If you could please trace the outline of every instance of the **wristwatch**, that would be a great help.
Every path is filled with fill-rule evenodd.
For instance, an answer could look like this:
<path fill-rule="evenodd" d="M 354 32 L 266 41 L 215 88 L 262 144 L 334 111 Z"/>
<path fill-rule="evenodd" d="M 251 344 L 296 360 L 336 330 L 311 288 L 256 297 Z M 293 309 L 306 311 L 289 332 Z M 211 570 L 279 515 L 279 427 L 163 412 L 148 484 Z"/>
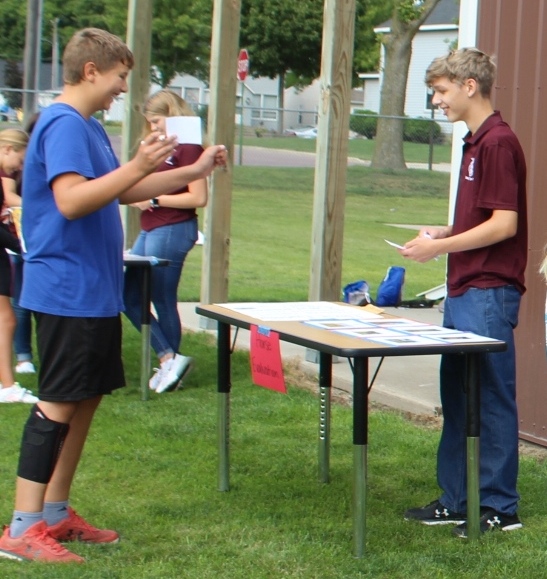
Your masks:
<path fill-rule="evenodd" d="M 160 207 L 158 198 L 153 198 L 151 199 L 150 200 L 150 205 L 151 209 L 155 209 Z"/>

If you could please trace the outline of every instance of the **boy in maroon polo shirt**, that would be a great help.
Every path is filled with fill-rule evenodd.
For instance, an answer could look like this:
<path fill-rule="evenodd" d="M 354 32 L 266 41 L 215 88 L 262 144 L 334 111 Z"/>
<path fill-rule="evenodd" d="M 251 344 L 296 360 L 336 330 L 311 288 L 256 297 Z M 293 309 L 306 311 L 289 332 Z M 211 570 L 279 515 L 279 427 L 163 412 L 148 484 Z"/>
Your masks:
<path fill-rule="evenodd" d="M 527 256 L 526 169 L 524 154 L 516 136 L 491 105 L 490 95 L 495 75 L 495 65 L 489 56 L 474 48 L 465 48 L 433 60 L 426 73 L 426 84 L 434 90 L 433 104 L 439 106 L 450 121 L 464 121 L 469 131 L 464 139 L 463 152 L 453 224 L 442 227 L 426 227 L 399 252 L 405 257 L 422 263 L 447 253 L 447 296 L 444 308 L 444 326 L 506 341 L 506 352 L 481 355 L 480 524 L 481 532 L 497 529 L 508 531 L 523 527 L 516 512 L 519 498 L 516 488 L 518 469 L 518 428 L 514 336 L 521 296 L 525 292 L 524 278 Z M 425 524 L 456 524 L 454 535 L 466 538 L 466 441 L 465 437 L 466 397 L 464 386 L 465 368 L 462 356 L 447 354 L 441 358 L 440 386 L 444 423 L 438 451 L 437 476 L 442 492 L 440 497 L 424 507 L 411 509 L 405 513 L 405 519 L 417 520 Z"/>

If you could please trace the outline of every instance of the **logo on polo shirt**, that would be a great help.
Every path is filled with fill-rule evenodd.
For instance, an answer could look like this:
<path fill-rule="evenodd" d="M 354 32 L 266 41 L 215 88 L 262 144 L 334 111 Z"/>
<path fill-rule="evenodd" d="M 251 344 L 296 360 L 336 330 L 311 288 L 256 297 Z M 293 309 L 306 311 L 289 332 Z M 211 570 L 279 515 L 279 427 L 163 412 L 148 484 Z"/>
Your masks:
<path fill-rule="evenodd" d="M 469 164 L 468 169 L 468 175 L 464 178 L 469 181 L 474 181 L 474 169 L 475 159 L 476 158 L 472 157 Z"/>

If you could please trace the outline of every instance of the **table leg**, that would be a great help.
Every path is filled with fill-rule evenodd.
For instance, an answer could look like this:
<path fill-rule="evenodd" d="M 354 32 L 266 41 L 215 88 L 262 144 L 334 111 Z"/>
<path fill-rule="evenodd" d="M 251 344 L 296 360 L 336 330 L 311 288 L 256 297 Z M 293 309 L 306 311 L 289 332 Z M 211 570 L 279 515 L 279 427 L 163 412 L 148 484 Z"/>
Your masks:
<path fill-rule="evenodd" d="M 354 556 L 358 558 L 363 556 L 365 547 L 366 511 L 367 452 L 368 444 L 368 357 L 355 357 L 354 362 L 353 389 L 353 429 L 354 463 L 353 515 Z"/>
<path fill-rule="evenodd" d="M 140 376 L 141 398 L 144 402 L 149 399 L 149 391 L 148 384 L 151 358 L 150 347 L 150 340 L 151 330 L 150 323 L 151 315 L 150 311 L 151 303 L 151 266 L 142 267 L 142 291 L 141 314 L 141 372 Z"/>
<path fill-rule="evenodd" d="M 319 446 L 318 450 L 319 462 L 319 481 L 325 483 L 329 483 L 330 451 L 330 432 L 331 410 L 332 365 L 332 354 L 320 353 L 319 386 L 320 413 L 319 416 Z"/>
<path fill-rule="evenodd" d="M 467 533 L 470 540 L 479 538 L 480 534 L 480 460 L 479 456 L 480 436 L 480 354 L 467 354 L 467 423 L 466 427 L 467 443 Z"/>
<path fill-rule="evenodd" d="M 218 407 L 218 428 L 219 462 L 218 483 L 219 491 L 228 491 L 230 486 L 229 477 L 229 447 L 230 425 L 230 401 L 231 379 L 230 325 L 219 321 L 217 333 L 218 364 L 217 375 Z"/>

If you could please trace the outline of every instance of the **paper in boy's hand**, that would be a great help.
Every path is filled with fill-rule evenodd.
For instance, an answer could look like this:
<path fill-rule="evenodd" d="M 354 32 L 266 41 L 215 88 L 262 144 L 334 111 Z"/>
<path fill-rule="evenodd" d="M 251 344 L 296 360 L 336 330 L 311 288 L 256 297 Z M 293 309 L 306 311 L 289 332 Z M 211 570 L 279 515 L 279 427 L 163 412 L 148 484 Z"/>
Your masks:
<path fill-rule="evenodd" d="M 402 246 L 393 242 L 389 241 L 386 239 L 384 239 L 385 242 L 389 244 L 389 245 L 398 249 L 404 249 L 404 246 Z"/>
<path fill-rule="evenodd" d="M 184 116 L 177 116 L 175 117 L 166 117 L 165 121 L 166 133 L 169 136 L 177 135 L 178 144 L 202 144 L 202 122 L 200 117 Z"/>

